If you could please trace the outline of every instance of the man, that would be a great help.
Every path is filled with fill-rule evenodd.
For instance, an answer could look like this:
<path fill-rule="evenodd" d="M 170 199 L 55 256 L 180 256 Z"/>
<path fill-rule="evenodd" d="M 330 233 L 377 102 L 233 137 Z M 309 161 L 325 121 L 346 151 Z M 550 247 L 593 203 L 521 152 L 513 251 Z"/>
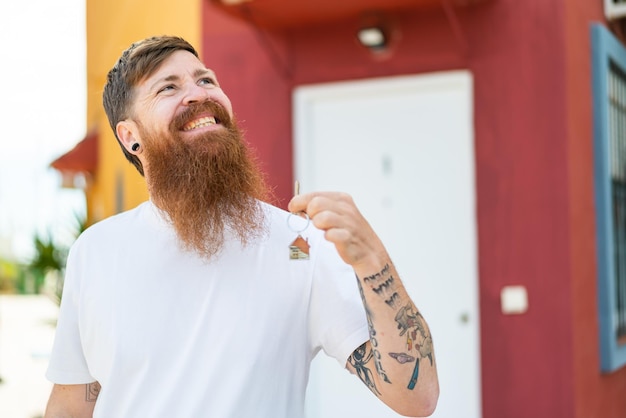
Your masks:
<path fill-rule="evenodd" d="M 310 362 L 320 348 L 361 379 L 376 396 L 399 413 L 412 416 L 429 416 L 435 408 L 439 390 L 431 335 L 426 322 L 409 298 L 381 241 L 346 194 L 325 192 L 297 195 L 288 203 L 289 213 L 262 202 L 266 198 L 264 182 L 237 128 L 230 101 L 218 84 L 215 74 L 203 65 L 193 47 L 179 37 L 153 37 L 131 45 L 109 73 L 104 92 L 104 106 L 117 139 L 126 157 L 145 177 L 151 199 L 136 208 L 97 223 L 79 237 L 68 258 L 63 299 L 47 377 L 55 383 L 46 409 L 46 418 L 231 417 L 301 418 Z"/>

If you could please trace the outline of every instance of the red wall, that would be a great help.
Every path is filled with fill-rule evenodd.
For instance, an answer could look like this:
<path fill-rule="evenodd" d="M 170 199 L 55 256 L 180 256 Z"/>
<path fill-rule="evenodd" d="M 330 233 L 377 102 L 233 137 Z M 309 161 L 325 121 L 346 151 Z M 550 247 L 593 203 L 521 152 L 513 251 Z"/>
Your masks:
<path fill-rule="evenodd" d="M 626 368 L 604 376 L 599 371 L 599 346 L 594 343 L 598 338 L 596 273 L 595 255 L 596 235 L 594 219 L 587 215 L 593 212 L 593 165 L 590 157 L 593 152 L 592 111 L 590 73 L 591 69 L 590 21 L 603 22 L 602 2 L 591 2 L 584 0 L 570 0 L 565 10 L 566 22 L 565 31 L 567 38 L 567 123 L 569 147 L 569 170 L 571 253 L 572 296 L 575 302 L 572 318 L 574 338 L 573 346 L 575 366 L 575 393 L 577 417 L 625 417 L 626 411 Z"/>
<path fill-rule="evenodd" d="M 569 273 L 567 174 L 567 142 L 565 126 L 565 70 L 562 28 L 562 3 L 557 1 L 523 2 L 499 0 L 480 11 L 470 12 L 465 20 L 470 46 L 470 67 L 475 75 L 475 105 L 478 211 L 481 293 L 483 384 L 483 409 L 485 417 L 574 417 L 573 390 L 571 308 Z M 529 298 L 529 310 L 525 315 L 507 316 L 501 314 L 499 295 L 503 285 L 521 284 L 527 287 Z"/>
<path fill-rule="evenodd" d="M 292 171 L 291 92 L 293 85 L 464 68 L 473 71 L 475 86 L 475 122 L 479 248 L 483 411 L 484 418 L 545 417 L 626 417 L 626 371 L 603 377 L 599 372 L 597 329 L 595 254 L 591 148 L 591 114 L 588 18 L 601 18 L 601 2 L 584 0 L 543 0 L 539 1 L 493 0 L 479 6 L 457 10 L 463 38 L 459 40 L 443 10 L 418 11 L 395 16 L 395 27 L 401 36 L 387 59 L 376 58 L 358 46 L 354 38 L 357 21 L 269 34 L 269 43 L 250 27 L 225 17 L 205 1 L 203 53 L 206 63 L 215 69 L 264 165 L 280 205 L 284 207 L 291 193 Z M 528 287 L 529 309 L 524 315 L 506 316 L 501 313 L 499 296 L 503 285 L 520 284 Z"/>

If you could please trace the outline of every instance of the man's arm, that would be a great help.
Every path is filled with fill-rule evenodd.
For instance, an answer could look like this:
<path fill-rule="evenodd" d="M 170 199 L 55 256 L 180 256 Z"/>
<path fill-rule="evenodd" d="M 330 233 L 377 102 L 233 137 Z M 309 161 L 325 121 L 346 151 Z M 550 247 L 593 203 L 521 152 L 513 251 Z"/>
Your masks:
<path fill-rule="evenodd" d="M 66 385 L 54 384 L 45 412 L 44 418 L 92 418 L 96 401 L 100 391 L 100 385 L 97 381 L 88 384 Z"/>
<path fill-rule="evenodd" d="M 344 193 L 332 193 L 327 192 L 298 195 L 289 202 L 289 210 L 293 212 L 306 212 L 315 226 L 325 232 L 325 238 L 334 244 L 341 258 L 354 269 L 365 309 L 369 328 L 370 340 L 353 352 L 347 363 L 348 369 L 358 376 L 379 398 L 398 413 L 409 416 L 428 416 L 434 411 L 439 395 L 439 387 L 431 334 L 427 324 L 406 291 L 384 246 L 377 235 L 356 207 L 351 197 Z"/>
<path fill-rule="evenodd" d="M 362 380 L 374 394 L 398 413 L 410 416 L 429 416 L 434 412 L 439 392 L 437 373 L 432 338 L 428 325 L 405 291 L 392 265 L 387 264 L 380 272 L 363 278 L 357 277 L 359 288 L 364 303 L 369 328 L 370 340 L 353 352 L 347 363 L 348 369 Z"/>

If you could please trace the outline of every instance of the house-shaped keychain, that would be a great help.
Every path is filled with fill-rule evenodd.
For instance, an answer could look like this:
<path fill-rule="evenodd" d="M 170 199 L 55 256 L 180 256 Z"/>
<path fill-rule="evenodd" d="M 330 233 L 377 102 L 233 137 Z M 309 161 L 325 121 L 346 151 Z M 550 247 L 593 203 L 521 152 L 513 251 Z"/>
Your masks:
<path fill-rule="evenodd" d="M 309 251 L 310 247 L 307 240 L 306 240 L 299 234 L 296 239 L 289 245 L 290 260 L 309 260 Z"/>

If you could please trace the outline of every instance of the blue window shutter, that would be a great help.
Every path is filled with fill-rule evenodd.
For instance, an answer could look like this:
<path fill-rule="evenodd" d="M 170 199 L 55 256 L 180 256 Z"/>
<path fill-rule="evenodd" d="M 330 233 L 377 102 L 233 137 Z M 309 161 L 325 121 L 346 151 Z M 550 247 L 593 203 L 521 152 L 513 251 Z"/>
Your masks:
<path fill-rule="evenodd" d="M 614 165 L 615 158 L 623 158 L 626 162 L 626 155 L 616 156 L 612 135 L 611 122 L 611 92 L 609 88 L 611 76 L 615 76 L 616 70 L 626 75 L 626 49 L 602 24 L 594 24 L 591 28 L 592 50 L 592 78 L 594 125 L 594 177 L 596 212 L 598 267 L 598 297 L 601 367 L 602 372 L 611 372 L 626 365 L 626 344 L 620 342 L 618 331 L 620 320 L 626 313 L 625 306 L 621 301 L 618 305 L 618 288 L 624 289 L 626 285 L 623 274 L 617 275 L 617 264 L 622 261 L 616 255 L 616 249 L 626 248 L 626 242 L 615 242 L 617 230 L 614 216 L 616 210 L 614 192 Z M 620 270 L 626 265 L 626 257 L 624 257 Z M 626 143 L 626 138 L 617 138 L 618 141 Z M 624 281 L 619 287 L 618 280 Z M 620 240 L 625 240 L 620 233 Z M 626 135 L 625 128 L 622 134 Z"/>

